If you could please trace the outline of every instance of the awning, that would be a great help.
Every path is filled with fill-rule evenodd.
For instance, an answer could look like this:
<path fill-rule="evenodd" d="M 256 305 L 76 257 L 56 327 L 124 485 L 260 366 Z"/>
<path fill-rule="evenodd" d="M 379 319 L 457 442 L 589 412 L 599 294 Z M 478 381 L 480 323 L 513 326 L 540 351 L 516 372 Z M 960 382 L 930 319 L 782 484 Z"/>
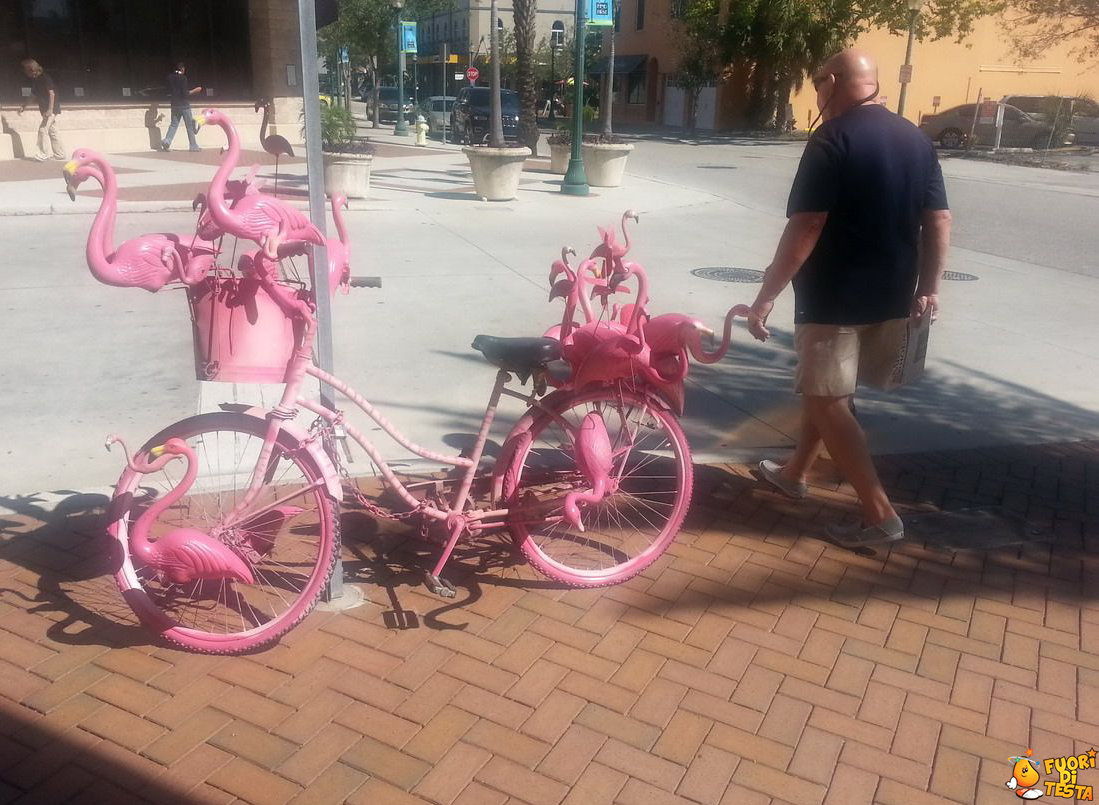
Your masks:
<path fill-rule="evenodd" d="M 647 53 L 639 55 L 616 55 L 614 61 L 614 73 L 623 75 L 632 73 L 643 69 L 647 63 L 648 59 Z M 589 73 L 591 75 L 601 75 L 607 72 L 609 58 L 602 58 Z"/>

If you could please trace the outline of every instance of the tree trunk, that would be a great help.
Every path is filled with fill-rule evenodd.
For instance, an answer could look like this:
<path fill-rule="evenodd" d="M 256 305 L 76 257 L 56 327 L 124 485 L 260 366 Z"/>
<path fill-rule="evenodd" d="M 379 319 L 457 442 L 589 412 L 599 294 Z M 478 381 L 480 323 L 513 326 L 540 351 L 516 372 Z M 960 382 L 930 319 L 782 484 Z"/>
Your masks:
<path fill-rule="evenodd" d="M 603 99 L 601 115 L 602 119 L 602 133 L 604 137 L 609 138 L 613 137 L 613 129 L 612 120 L 614 93 L 615 32 L 613 25 L 607 28 L 607 36 L 609 40 L 607 69 L 605 75 L 606 86 Z M 612 7 L 612 18 L 617 18 L 618 4 L 614 3 Z"/>
<path fill-rule="evenodd" d="M 371 96 L 371 115 L 373 128 L 379 128 L 380 124 L 380 111 L 379 107 L 380 101 L 380 90 L 378 78 L 378 57 L 374 56 L 370 62 L 372 74 L 371 76 L 373 85 Z"/>
<path fill-rule="evenodd" d="M 775 118 L 776 129 L 780 132 L 786 131 L 790 121 L 787 114 L 793 82 L 792 77 L 789 74 L 778 77 L 776 85 L 777 90 L 775 96 Z"/>
<path fill-rule="evenodd" d="M 535 0 L 513 0 L 514 12 L 521 141 L 537 156 L 539 133 L 537 122 L 537 96 L 534 62 L 537 5 Z"/>
<path fill-rule="evenodd" d="M 499 40 L 498 11 L 498 0 L 491 0 L 490 11 L 490 46 L 491 60 L 490 119 L 489 146 L 496 148 L 501 148 L 505 146 L 502 122 L 501 99 L 500 45 Z"/>

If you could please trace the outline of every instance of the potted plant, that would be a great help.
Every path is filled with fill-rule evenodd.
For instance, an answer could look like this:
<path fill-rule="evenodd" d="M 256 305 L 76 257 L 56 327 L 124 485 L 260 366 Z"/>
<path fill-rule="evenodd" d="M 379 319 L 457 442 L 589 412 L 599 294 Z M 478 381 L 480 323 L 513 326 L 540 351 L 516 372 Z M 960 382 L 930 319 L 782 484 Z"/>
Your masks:
<path fill-rule="evenodd" d="M 621 184 L 628 156 L 633 149 L 633 145 L 614 135 L 612 125 L 615 48 L 614 27 L 608 27 L 604 35 L 608 43 L 608 65 L 604 80 L 604 95 L 601 107 L 602 131 L 599 135 L 586 135 L 582 143 L 583 158 L 589 186 L 616 187 Z M 619 9 L 619 2 L 614 2 L 613 6 L 616 19 Z"/>
<path fill-rule="evenodd" d="M 572 138 L 570 130 L 564 126 L 560 126 L 547 139 L 550 152 L 550 169 L 552 173 L 564 175 L 567 171 L 570 159 Z"/>
<path fill-rule="evenodd" d="M 491 69 L 490 116 L 489 143 L 485 146 L 469 146 L 462 148 L 470 163 L 476 195 L 485 200 L 496 201 L 507 201 L 516 197 L 523 166 L 531 150 L 524 146 L 513 147 L 505 144 L 501 110 L 499 41 L 497 0 L 492 0 L 490 11 Z"/>
<path fill-rule="evenodd" d="M 369 195 L 370 173 L 375 147 L 370 141 L 356 139 L 357 128 L 350 110 L 338 104 L 321 105 L 320 110 L 325 189 L 328 194 L 342 194 L 348 198 L 365 198 Z"/>

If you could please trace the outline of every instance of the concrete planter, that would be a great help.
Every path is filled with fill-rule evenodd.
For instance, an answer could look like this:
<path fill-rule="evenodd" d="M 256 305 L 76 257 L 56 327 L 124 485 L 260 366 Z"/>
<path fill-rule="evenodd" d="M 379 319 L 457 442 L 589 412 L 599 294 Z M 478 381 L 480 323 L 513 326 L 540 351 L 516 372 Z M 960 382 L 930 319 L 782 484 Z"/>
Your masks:
<path fill-rule="evenodd" d="M 532 154 L 528 147 L 515 147 L 495 148 L 483 146 L 475 146 L 462 148 L 470 163 L 476 194 L 484 200 L 495 201 L 506 201 L 516 198 L 521 173 L 525 160 Z"/>
<path fill-rule="evenodd" d="M 567 171 L 571 155 L 571 144 L 564 143 L 562 144 L 549 144 L 551 160 L 550 161 L 550 169 L 552 173 L 564 175 Z"/>
<path fill-rule="evenodd" d="M 621 185 L 628 156 L 635 146 L 631 144 L 609 144 L 583 143 L 582 148 L 585 171 L 589 185 L 597 187 L 616 187 Z"/>
<path fill-rule="evenodd" d="M 349 198 L 367 198 L 369 194 L 371 168 L 373 155 L 367 154 L 323 153 L 325 190 L 329 194 L 340 193 Z"/>

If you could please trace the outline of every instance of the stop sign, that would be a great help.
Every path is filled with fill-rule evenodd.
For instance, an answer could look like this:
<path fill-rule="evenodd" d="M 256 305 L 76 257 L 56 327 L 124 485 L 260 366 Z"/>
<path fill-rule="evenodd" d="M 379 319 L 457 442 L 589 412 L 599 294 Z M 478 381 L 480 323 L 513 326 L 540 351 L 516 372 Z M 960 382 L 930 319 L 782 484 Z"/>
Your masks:
<path fill-rule="evenodd" d="M 474 82 L 478 79 L 479 75 L 479 70 L 475 67 L 470 66 L 466 71 L 465 75 L 469 81 Z"/>

